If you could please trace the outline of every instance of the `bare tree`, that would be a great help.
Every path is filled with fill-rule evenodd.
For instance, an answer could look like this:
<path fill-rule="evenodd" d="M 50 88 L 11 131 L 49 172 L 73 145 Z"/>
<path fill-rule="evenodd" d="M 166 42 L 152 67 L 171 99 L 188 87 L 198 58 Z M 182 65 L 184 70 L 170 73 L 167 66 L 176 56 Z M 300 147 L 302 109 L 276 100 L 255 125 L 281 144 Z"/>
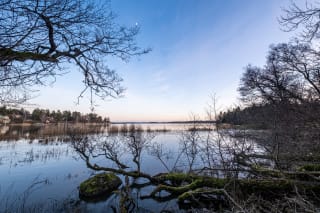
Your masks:
<path fill-rule="evenodd" d="M 1 87 L 0 90 L 0 105 L 10 106 L 14 106 L 15 107 L 24 103 L 31 98 L 30 94 L 29 93 L 30 91 L 22 85 L 18 85 L 20 86 L 8 87 Z"/>
<path fill-rule="evenodd" d="M 199 156 L 200 151 L 200 147 L 199 145 L 201 141 L 201 138 L 199 132 L 199 125 L 196 121 L 200 120 L 196 115 L 192 114 L 191 117 L 192 126 L 188 129 L 182 132 L 180 139 L 180 148 L 187 162 L 188 168 L 187 172 L 191 174 L 193 170 Z"/>
<path fill-rule="evenodd" d="M 315 101 L 320 99 L 320 66 L 319 62 L 320 58 L 319 50 L 315 47 L 310 44 L 306 43 L 302 43 L 298 41 L 294 41 L 296 42 L 277 44 L 279 45 L 272 46 L 268 57 L 268 61 L 272 61 L 285 75 L 291 78 L 294 83 L 290 83 L 292 84 L 287 86 L 289 91 L 291 91 L 291 96 L 296 99 L 300 100 L 305 99 Z"/>
<path fill-rule="evenodd" d="M 153 133 L 144 133 L 141 129 L 139 130 L 135 130 L 131 132 L 130 131 L 129 137 L 126 141 L 126 144 L 130 154 L 133 156 L 132 160 L 136 165 L 137 172 L 140 173 L 141 171 L 141 156 L 143 151 L 148 147 L 155 136 Z"/>
<path fill-rule="evenodd" d="M 301 94 L 302 88 L 301 88 L 298 80 L 294 74 L 290 74 L 284 71 L 274 59 L 270 58 L 264 68 L 255 67 L 250 65 L 246 68 L 246 70 L 241 80 L 241 84 L 239 90 L 243 101 L 247 102 L 252 103 L 252 102 L 265 104 L 266 103 L 270 103 L 289 102 L 293 101 L 302 100 Z"/>
<path fill-rule="evenodd" d="M 320 11 L 318 3 L 308 3 L 308 1 L 305 1 L 305 6 L 303 7 L 298 6 L 296 3 L 292 2 L 291 6 L 289 7 L 284 9 L 284 15 L 280 17 L 279 21 L 285 31 L 293 31 L 298 30 L 300 27 L 301 29 L 300 37 L 304 40 L 307 41 L 311 41 L 315 39 L 319 39 L 320 37 L 319 31 L 320 23 Z"/>
<path fill-rule="evenodd" d="M 147 53 L 150 49 L 140 49 L 135 42 L 135 38 L 139 30 L 138 26 L 128 28 L 116 24 L 115 15 L 111 12 L 109 4 L 104 2 L 77 0 L 28 0 L 24 1 L 14 0 L 6 0 L 0 2 L 0 88 L 13 88 L 21 86 L 28 87 L 35 85 L 44 85 L 54 82 L 57 76 L 62 75 L 69 70 L 77 70 L 83 74 L 84 89 L 80 93 L 79 98 L 83 96 L 86 91 L 90 92 L 91 97 L 95 95 L 102 98 L 109 97 L 118 97 L 124 90 L 120 84 L 122 80 L 115 71 L 109 68 L 106 63 L 108 56 L 117 57 L 125 61 L 129 60 L 131 56 L 135 56 Z"/>

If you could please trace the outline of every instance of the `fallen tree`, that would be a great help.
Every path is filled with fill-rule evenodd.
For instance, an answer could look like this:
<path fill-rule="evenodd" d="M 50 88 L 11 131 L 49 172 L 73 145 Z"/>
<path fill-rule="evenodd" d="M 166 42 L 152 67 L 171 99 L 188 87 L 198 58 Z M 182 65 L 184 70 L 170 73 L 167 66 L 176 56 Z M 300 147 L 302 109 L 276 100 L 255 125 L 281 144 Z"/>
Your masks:
<path fill-rule="evenodd" d="M 171 171 L 154 175 L 141 171 L 141 157 L 138 156 L 150 141 L 153 137 L 145 133 L 135 132 L 125 136 L 121 137 L 116 140 L 106 137 L 86 137 L 72 136 L 72 145 L 89 168 L 96 171 L 109 172 L 126 177 L 126 181 L 131 180 L 128 184 L 127 188 L 140 188 L 153 186 L 152 193 L 141 195 L 139 199 L 151 199 L 161 202 L 165 202 L 169 200 L 176 200 L 181 208 L 196 207 L 206 207 L 212 209 L 220 209 L 218 208 L 243 210 L 247 204 L 248 200 L 255 198 L 259 198 L 261 202 L 265 203 L 282 200 L 282 205 L 288 202 L 287 198 L 303 195 L 310 203 L 315 204 L 318 200 L 320 193 L 320 169 L 318 165 L 306 164 L 291 171 L 279 170 L 250 164 L 244 160 L 243 153 L 232 159 L 237 161 L 238 165 L 237 169 L 219 168 L 207 168 L 195 170 L 187 172 L 175 172 Z M 117 144 L 117 147 L 121 147 L 121 142 L 131 146 L 131 152 L 134 164 L 128 165 L 121 161 L 121 151 L 116 149 L 113 145 Z M 115 163 L 116 167 L 101 166 L 93 159 L 103 157 Z M 208 175 L 210 170 L 220 171 L 220 175 Z M 260 155 L 247 155 L 257 157 Z M 227 172 L 229 175 L 222 175 Z"/>

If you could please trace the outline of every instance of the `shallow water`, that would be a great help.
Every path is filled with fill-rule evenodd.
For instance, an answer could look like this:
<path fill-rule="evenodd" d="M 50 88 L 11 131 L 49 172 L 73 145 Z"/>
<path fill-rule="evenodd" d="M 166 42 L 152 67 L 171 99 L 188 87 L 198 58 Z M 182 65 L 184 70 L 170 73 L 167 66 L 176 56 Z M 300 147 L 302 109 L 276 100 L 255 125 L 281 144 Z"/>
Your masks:
<path fill-rule="evenodd" d="M 75 211 L 84 212 L 108 212 L 114 209 L 118 210 L 120 195 L 116 193 L 109 197 L 97 202 L 88 202 L 80 200 L 78 194 L 78 188 L 81 182 L 96 174 L 97 172 L 87 168 L 84 162 L 74 150 L 70 141 L 61 142 L 61 134 L 54 136 L 53 131 L 45 130 L 51 132 L 49 135 L 50 140 L 46 140 L 43 128 L 49 127 L 40 127 L 30 138 L 30 133 L 24 129 L 24 131 L 18 131 L 19 138 L 8 139 L 0 141 L 0 212 L 71 212 Z M 182 130 L 193 126 L 189 124 L 145 124 L 141 128 L 154 130 L 165 129 L 171 131 L 161 131 L 151 132 L 155 135 L 150 144 L 155 143 L 162 144 L 165 153 L 170 153 L 163 158 L 169 170 L 174 167 L 181 171 L 186 170 L 187 166 L 187 160 L 182 156 L 176 165 L 175 163 L 180 153 L 180 144 L 182 136 Z M 156 201 L 152 199 L 140 199 L 140 195 L 147 195 L 154 189 L 154 185 L 141 188 L 131 188 L 130 195 L 134 204 L 135 211 L 140 212 L 160 212 L 164 210 L 175 212 L 184 211 L 183 206 L 179 206 L 175 199 L 164 201 Z M 142 153 L 141 170 L 146 173 L 153 175 L 168 171 L 164 165 L 146 149 Z M 132 160 L 125 152 L 121 159 L 129 166 L 133 166 Z M 94 161 L 105 166 L 113 167 L 114 165 L 102 158 L 99 158 Z M 209 133 L 206 131 L 199 131 L 204 137 Z M 136 183 L 143 183 L 143 180 L 139 179 Z M 198 157 L 195 167 L 200 162 Z M 109 137 L 117 137 L 111 133 Z M 124 184 L 124 177 L 120 176 L 123 181 Z M 99 131 L 101 132 L 105 132 L 108 130 Z"/>
<path fill-rule="evenodd" d="M 98 212 L 104 210 L 113 206 L 117 207 L 119 196 L 115 195 L 106 200 L 95 203 L 89 203 L 79 200 L 78 193 L 78 186 L 83 181 L 96 173 L 96 172 L 87 168 L 84 162 L 73 149 L 69 142 L 61 142 L 59 138 L 51 136 L 50 141 L 44 141 L 43 137 L 32 139 L 28 138 L 24 139 L 4 140 L 0 142 L 0 207 L 1 211 L 37 211 L 60 211 L 67 208 L 78 208 L 86 212 Z M 131 195 L 134 199 L 136 204 L 136 209 L 140 212 L 159 212 L 165 209 L 175 211 L 179 210 L 175 200 L 164 202 L 157 202 L 151 199 L 139 200 L 140 195 L 147 195 L 154 188 L 150 186 L 139 189 L 132 189 Z M 185 128 L 185 125 L 169 125 L 173 131 L 155 133 L 153 140 L 164 145 L 165 150 L 169 151 L 173 155 L 177 155 L 181 135 L 179 130 Z M 167 171 L 165 167 L 154 157 L 144 151 L 142 155 L 142 171 L 153 174 Z M 175 159 L 173 158 L 166 161 L 169 167 L 173 165 Z M 163 128 L 163 125 L 152 126 L 148 125 L 153 129 Z M 182 168 L 185 165 L 178 165 Z M 170 127 L 164 127 L 168 130 Z M 126 162 L 131 161 L 128 158 Z M 26 134 L 25 131 L 22 136 Z"/>

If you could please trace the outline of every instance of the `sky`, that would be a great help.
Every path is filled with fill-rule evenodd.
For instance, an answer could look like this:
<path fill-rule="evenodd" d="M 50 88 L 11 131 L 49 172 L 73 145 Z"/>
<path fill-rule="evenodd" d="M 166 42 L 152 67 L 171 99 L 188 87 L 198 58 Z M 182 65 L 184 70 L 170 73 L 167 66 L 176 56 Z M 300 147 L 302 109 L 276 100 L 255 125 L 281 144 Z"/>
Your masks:
<path fill-rule="evenodd" d="M 187 120 L 191 114 L 197 114 L 204 119 L 205 109 L 210 104 L 212 95 L 216 95 L 218 108 L 222 110 L 241 104 L 237 90 L 245 66 L 249 64 L 263 66 L 269 46 L 276 43 L 287 42 L 293 34 L 282 31 L 277 19 L 283 14 L 282 8 L 289 6 L 290 0 L 160 0 L 111 0 L 111 9 L 118 15 L 116 21 L 122 25 L 129 26 L 139 25 L 141 30 L 136 40 L 140 47 L 153 49 L 148 54 L 133 58 L 128 62 L 124 62 L 117 59 L 109 59 L 108 64 L 110 68 L 115 69 L 123 79 L 123 86 L 127 89 L 123 97 L 118 99 L 96 100 L 95 112 L 101 115 L 110 117 L 111 121 L 164 121 Z M 77 106 L 76 101 L 82 87 L 81 83 L 82 75 L 72 71 L 58 79 L 53 85 L 41 88 L 36 97 L 30 101 L 38 107 L 45 108 L 86 112 L 90 112 L 89 97 L 83 98 Z"/>

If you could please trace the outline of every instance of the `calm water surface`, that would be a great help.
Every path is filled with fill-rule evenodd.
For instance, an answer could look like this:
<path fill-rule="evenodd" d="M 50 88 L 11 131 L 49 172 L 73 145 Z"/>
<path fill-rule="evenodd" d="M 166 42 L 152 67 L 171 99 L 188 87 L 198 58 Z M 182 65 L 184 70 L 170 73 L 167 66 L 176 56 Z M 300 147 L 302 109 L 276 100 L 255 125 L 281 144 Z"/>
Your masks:
<path fill-rule="evenodd" d="M 86 212 L 105 212 L 108 208 L 111 212 L 111 206 L 117 207 L 118 197 L 116 194 L 103 201 L 92 203 L 81 201 L 78 196 L 78 187 L 80 183 L 96 173 L 96 172 L 87 168 L 85 164 L 71 146 L 69 142 L 61 142 L 58 137 L 51 136 L 51 141 L 44 141 L 41 135 L 30 139 L 28 132 L 15 129 L 17 135 L 21 134 L 25 139 L 12 140 L 8 139 L 0 141 L 0 210 L 3 212 L 7 210 L 12 211 L 40 211 L 44 212 L 49 211 L 60 211 L 66 208 L 78 208 Z M 164 145 L 164 148 L 174 155 L 178 152 L 181 135 L 181 130 L 190 127 L 186 124 L 147 124 L 142 128 L 159 129 L 170 129 L 173 131 L 163 132 L 158 132 L 153 140 Z M 159 212 L 163 210 L 180 211 L 175 200 L 164 202 L 157 202 L 150 199 L 142 200 L 138 199 L 140 195 L 146 195 L 154 188 L 151 186 L 139 190 L 134 188 L 131 193 L 140 212 Z M 152 174 L 156 174 L 160 172 L 166 172 L 165 168 L 155 157 L 151 156 L 145 151 L 142 158 L 142 171 Z M 168 159 L 168 166 L 173 165 L 175 159 Z M 185 166 L 181 164 L 180 167 Z"/>

